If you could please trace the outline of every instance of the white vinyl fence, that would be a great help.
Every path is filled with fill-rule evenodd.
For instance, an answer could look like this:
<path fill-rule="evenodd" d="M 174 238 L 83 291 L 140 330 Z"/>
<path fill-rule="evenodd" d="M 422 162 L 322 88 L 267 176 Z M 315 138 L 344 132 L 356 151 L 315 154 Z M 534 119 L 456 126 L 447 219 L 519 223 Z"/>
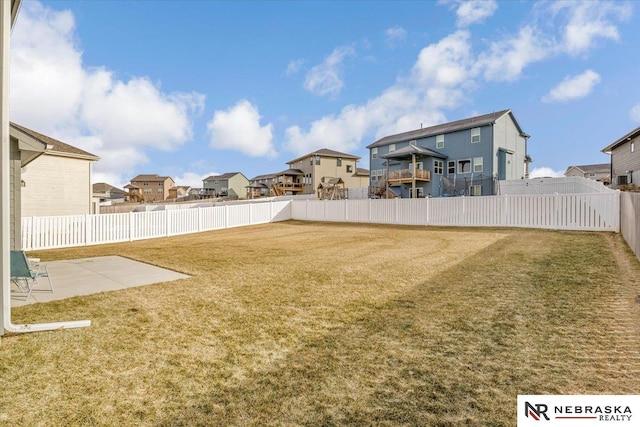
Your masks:
<path fill-rule="evenodd" d="M 606 193 L 610 194 L 614 192 L 603 184 L 594 180 L 582 177 L 572 176 L 567 177 L 549 178 L 537 178 L 522 180 L 517 180 L 499 181 L 499 189 L 498 194 L 503 195 L 530 195 L 553 194 L 574 194 L 597 193 Z"/>
<path fill-rule="evenodd" d="M 540 228 L 564 230 L 605 231 L 619 231 L 619 193 L 613 192 L 609 194 L 585 194 L 563 195 L 463 197 L 455 198 L 344 200 L 334 201 L 292 201 L 291 211 L 292 219 L 301 220 L 415 225 L 517 227 Z"/>
<path fill-rule="evenodd" d="M 292 200 L 249 203 L 202 208 L 113 214 L 48 217 L 28 217 L 22 219 L 22 250 L 46 249 L 130 241 L 221 229 L 293 219 L 300 220 L 369 223 L 417 225 L 452 226 L 517 227 L 591 231 L 620 231 L 620 192 L 609 193 L 501 196 L 416 199 L 306 200 Z M 631 213 L 631 221 L 635 220 L 635 213 Z"/>
<path fill-rule="evenodd" d="M 231 205 L 183 210 L 171 210 L 148 212 L 136 212 L 113 214 L 22 218 L 22 250 L 48 249 L 120 242 L 170 236 L 279 221 L 290 219 L 290 201 L 280 202 L 264 202 L 239 205 Z"/>
<path fill-rule="evenodd" d="M 640 193 L 621 192 L 620 211 L 621 224 L 620 225 L 620 232 L 630 248 L 640 260 Z"/>

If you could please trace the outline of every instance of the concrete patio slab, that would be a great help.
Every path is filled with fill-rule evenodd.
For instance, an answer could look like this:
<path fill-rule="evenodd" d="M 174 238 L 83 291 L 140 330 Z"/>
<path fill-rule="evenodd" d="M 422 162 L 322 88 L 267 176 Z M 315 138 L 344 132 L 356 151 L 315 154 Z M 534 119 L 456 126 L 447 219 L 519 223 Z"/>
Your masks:
<path fill-rule="evenodd" d="M 27 302 L 17 295 L 10 301 L 14 307 L 41 302 L 45 302 L 73 297 L 129 288 L 187 278 L 191 276 L 118 256 L 101 257 L 45 262 L 41 263 L 43 269 L 46 264 L 53 286 L 54 292 L 33 292 Z M 46 278 L 40 278 L 39 283 L 34 289 L 48 289 L 49 284 Z M 11 285 L 14 291 L 15 286 Z"/>

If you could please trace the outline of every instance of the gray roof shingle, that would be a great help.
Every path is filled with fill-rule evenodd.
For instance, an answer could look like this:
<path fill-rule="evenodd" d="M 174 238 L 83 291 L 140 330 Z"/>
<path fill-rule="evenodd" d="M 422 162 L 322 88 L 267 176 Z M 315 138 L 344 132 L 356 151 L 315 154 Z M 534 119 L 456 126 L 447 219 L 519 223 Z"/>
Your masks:
<path fill-rule="evenodd" d="M 422 138 L 464 130 L 483 126 L 494 123 L 498 119 L 506 114 L 511 114 L 518 129 L 522 135 L 526 135 L 522 130 L 509 109 L 500 111 L 446 123 L 388 136 L 382 138 L 367 146 L 366 148 L 372 148 L 386 145 L 394 143 L 404 142 Z"/>

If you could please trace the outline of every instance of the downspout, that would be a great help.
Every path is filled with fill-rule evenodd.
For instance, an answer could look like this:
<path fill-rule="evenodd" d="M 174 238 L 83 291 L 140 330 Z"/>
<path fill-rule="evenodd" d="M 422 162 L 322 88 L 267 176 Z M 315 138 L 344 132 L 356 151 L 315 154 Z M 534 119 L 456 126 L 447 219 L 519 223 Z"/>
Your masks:
<path fill-rule="evenodd" d="M 9 104 L 9 78 L 10 40 L 12 21 L 12 10 L 17 15 L 21 0 L 0 1 L 0 96 L 1 100 L 0 113 L 0 188 L 1 195 L 0 210 L 1 223 L 0 234 L 0 279 L 2 283 L 2 296 L 1 312 L 3 325 L 0 329 L 0 336 L 6 331 L 16 333 L 55 330 L 90 326 L 89 320 L 35 324 L 16 325 L 11 322 L 10 242 L 10 149 Z"/>

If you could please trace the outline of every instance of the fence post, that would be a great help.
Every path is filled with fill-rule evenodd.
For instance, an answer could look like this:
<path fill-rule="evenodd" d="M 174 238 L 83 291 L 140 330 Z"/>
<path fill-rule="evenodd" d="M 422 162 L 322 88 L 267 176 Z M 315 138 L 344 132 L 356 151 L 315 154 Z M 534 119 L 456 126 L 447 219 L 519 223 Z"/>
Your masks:
<path fill-rule="evenodd" d="M 165 226 L 166 228 L 165 233 L 166 237 L 169 237 L 170 235 L 170 222 L 169 213 L 170 211 L 165 209 L 164 214 L 165 212 Z"/>
<path fill-rule="evenodd" d="M 552 223 L 553 229 L 558 229 L 558 221 L 559 215 L 558 208 L 559 210 L 558 201 L 558 193 L 555 193 L 553 199 L 553 210 Z"/>
<path fill-rule="evenodd" d="M 270 211 L 269 209 L 269 222 L 273 222 L 274 219 L 273 214 L 273 202 L 271 199 L 269 202 Z"/>
<path fill-rule="evenodd" d="M 367 214 L 368 222 L 370 223 L 372 219 L 371 220 L 372 214 L 372 199 L 368 199 L 368 210 Z"/>
<path fill-rule="evenodd" d="M 344 202 L 345 207 L 344 212 L 344 218 L 345 222 L 349 222 L 348 208 L 349 202 L 350 199 L 345 199 Z"/>
<path fill-rule="evenodd" d="M 91 243 L 92 239 L 91 240 L 92 232 L 91 215 L 86 214 L 85 217 L 84 244 L 87 245 Z"/>
<path fill-rule="evenodd" d="M 249 221 L 249 225 L 252 225 L 253 223 L 252 213 L 253 211 L 252 207 L 252 203 L 248 203 Z"/>
<path fill-rule="evenodd" d="M 129 241 L 133 241 L 133 211 L 130 211 L 128 216 L 129 226 Z"/>
<path fill-rule="evenodd" d="M 227 229 L 229 226 L 229 219 L 228 221 L 229 213 L 229 206 L 227 205 L 225 205 L 225 211 L 224 209 L 225 215 L 225 227 L 223 228 Z"/>
<path fill-rule="evenodd" d="M 400 202 L 398 201 L 401 199 L 397 198 L 396 198 L 393 222 L 396 223 L 398 223 L 399 211 L 399 206 Z M 415 198 L 415 195 L 414 196 Z"/>

